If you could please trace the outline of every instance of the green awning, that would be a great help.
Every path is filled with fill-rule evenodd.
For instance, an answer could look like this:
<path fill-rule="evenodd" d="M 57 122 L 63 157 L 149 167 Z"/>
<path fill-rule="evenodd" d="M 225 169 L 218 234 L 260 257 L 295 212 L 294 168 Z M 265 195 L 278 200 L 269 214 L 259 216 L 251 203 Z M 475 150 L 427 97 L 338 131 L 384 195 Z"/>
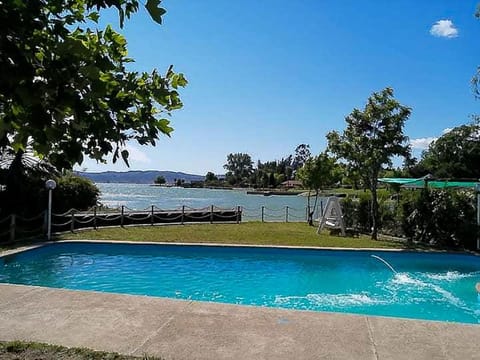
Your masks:
<path fill-rule="evenodd" d="M 451 181 L 441 181 L 427 180 L 424 178 L 417 179 L 409 178 L 379 178 L 378 181 L 380 182 L 392 184 L 398 184 L 404 187 L 423 188 L 427 182 L 429 188 L 474 188 L 480 184 L 480 182 L 473 182 Z"/>

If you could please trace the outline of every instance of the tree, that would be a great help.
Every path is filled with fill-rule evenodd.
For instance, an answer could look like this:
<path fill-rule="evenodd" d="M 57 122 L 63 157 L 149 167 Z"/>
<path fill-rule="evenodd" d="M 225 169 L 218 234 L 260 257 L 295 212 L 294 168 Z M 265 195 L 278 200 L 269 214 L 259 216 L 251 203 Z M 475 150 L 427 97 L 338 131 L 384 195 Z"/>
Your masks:
<path fill-rule="evenodd" d="M 477 69 L 477 71 L 472 80 L 473 89 L 475 97 L 480 98 L 480 66 L 478 66 Z M 479 20 L 480 18 L 480 3 L 479 3 L 476 10 L 475 15 Z"/>
<path fill-rule="evenodd" d="M 27 1 L 5 0 L 0 7 L 0 111 L 0 152 L 10 151 L 20 158 L 27 149 L 42 159 L 46 159 L 58 169 L 71 169 L 75 163 L 81 164 L 84 155 L 105 163 L 106 155 L 113 154 L 114 163 L 120 156 L 128 165 L 128 152 L 125 148 L 127 140 L 135 140 L 141 145 L 150 144 L 154 145 L 160 134 L 170 135 L 172 129 L 166 116 L 182 106 L 177 89 L 187 84 L 183 75 L 174 73 L 170 66 L 163 77 L 155 70 L 150 73 L 139 73 L 126 70 L 126 64 L 133 60 L 128 58 L 125 38 L 108 26 L 102 30 L 90 27 L 92 23 L 98 21 L 100 9 L 116 8 L 119 14 L 120 26 L 139 8 L 139 0 L 45 0 Z M 147 0 L 145 7 L 155 21 L 161 23 L 165 10 L 159 6 L 161 0 Z"/>
<path fill-rule="evenodd" d="M 275 187 L 282 182 L 286 180 L 291 179 L 293 173 L 292 160 L 292 154 L 280 160 L 268 161 L 263 163 L 259 160 L 257 163 L 257 167 L 251 177 L 251 183 L 261 187 Z M 268 179 L 264 181 L 265 173 Z"/>
<path fill-rule="evenodd" d="M 224 166 L 225 169 L 228 170 L 227 177 L 233 185 L 236 184 L 242 184 L 248 180 L 253 171 L 253 162 L 249 154 L 243 153 L 232 153 L 227 156 L 227 162 Z"/>
<path fill-rule="evenodd" d="M 370 189 L 372 196 L 370 215 L 372 219 L 372 239 L 377 239 L 378 233 L 378 213 L 377 182 L 378 176 L 384 165 L 391 165 L 391 159 L 394 155 L 408 157 L 410 153 L 410 148 L 407 142 L 408 138 L 403 133 L 404 124 L 410 115 L 411 109 L 400 104 L 393 96 L 393 89 L 387 88 L 381 91 L 373 93 L 369 98 L 363 110 L 355 109 L 345 118 L 347 126 L 342 135 L 335 131 L 327 134 L 329 150 L 347 163 L 347 167 L 352 171 L 358 172 L 364 184 Z"/>
<path fill-rule="evenodd" d="M 453 129 L 430 144 L 429 148 L 422 154 L 422 158 L 412 171 L 424 171 L 421 175 L 425 175 L 429 173 L 438 178 L 459 178 L 480 179 L 480 122 L 474 123 L 460 126 Z"/>
<path fill-rule="evenodd" d="M 295 152 L 295 153 L 292 165 L 294 171 L 297 170 L 302 167 L 309 158 L 311 158 L 310 146 L 307 144 L 301 144 L 296 147 Z"/>
<path fill-rule="evenodd" d="M 206 176 L 205 177 L 205 181 L 208 182 L 214 182 L 218 181 L 218 179 L 216 175 L 212 172 L 207 172 Z"/>
<path fill-rule="evenodd" d="M 205 176 L 205 184 L 217 184 L 218 182 L 218 178 L 213 172 L 209 171 Z"/>
<path fill-rule="evenodd" d="M 347 184 L 351 185 L 353 189 L 357 190 L 360 188 L 361 182 L 361 177 L 358 170 L 353 167 L 344 166 L 344 173 L 343 180 L 345 184 Z"/>
<path fill-rule="evenodd" d="M 269 174 L 269 178 L 268 185 L 269 187 L 274 188 L 276 187 L 276 182 L 275 175 L 273 172 Z"/>
<path fill-rule="evenodd" d="M 174 181 L 176 186 L 179 187 L 184 185 L 185 183 L 185 179 L 175 179 Z"/>
<path fill-rule="evenodd" d="M 324 152 L 315 157 L 307 159 L 302 168 L 299 169 L 297 175 L 305 187 L 309 189 L 307 201 L 308 211 L 308 221 L 309 225 L 313 226 L 313 216 L 315 212 L 320 191 L 334 182 L 335 176 L 334 172 L 336 165 L 334 159 L 328 156 L 327 152 Z M 314 191 L 315 197 L 313 208 L 310 206 L 311 202 L 311 191 Z"/>
<path fill-rule="evenodd" d="M 166 180 L 164 176 L 158 176 L 154 181 L 155 184 L 161 185 L 166 183 Z"/>
<path fill-rule="evenodd" d="M 476 73 L 472 79 L 472 83 L 474 95 L 477 99 L 480 99 L 480 64 L 477 68 Z M 477 6 L 477 8 L 475 13 L 475 17 L 480 20 L 480 2 Z M 475 118 L 478 122 L 480 119 L 480 115 L 476 114 L 478 115 L 474 115 L 474 120 Z"/>

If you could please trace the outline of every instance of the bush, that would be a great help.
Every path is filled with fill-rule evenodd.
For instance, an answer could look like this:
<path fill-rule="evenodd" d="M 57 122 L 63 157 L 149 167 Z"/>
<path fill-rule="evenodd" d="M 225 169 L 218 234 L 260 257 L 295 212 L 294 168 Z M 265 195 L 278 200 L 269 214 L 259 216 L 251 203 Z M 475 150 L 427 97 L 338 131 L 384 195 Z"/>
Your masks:
<path fill-rule="evenodd" d="M 85 210 L 97 204 L 100 191 L 90 180 L 73 174 L 67 174 L 57 179 L 57 187 L 53 192 L 53 208 L 55 212 L 64 212 L 74 208 L 78 210 Z"/>
<path fill-rule="evenodd" d="M 357 223 L 357 208 L 356 199 L 355 199 L 351 197 L 346 197 L 341 200 L 341 206 L 344 219 L 345 226 L 348 228 L 358 228 Z"/>
<path fill-rule="evenodd" d="M 358 207 L 356 212 L 357 220 L 357 226 L 359 230 L 365 233 L 371 233 L 372 223 L 372 219 L 370 214 L 371 206 L 371 193 L 364 193 L 357 198 L 358 203 Z M 381 228 L 381 224 L 379 224 L 379 228 Z M 379 211 L 380 213 L 380 208 Z"/>
<path fill-rule="evenodd" d="M 384 196 L 379 197 L 379 225 L 382 233 L 394 236 L 401 236 L 402 234 L 401 228 L 400 226 L 401 222 L 399 214 L 399 205 L 397 199 L 393 199 L 389 196 L 382 195 Z"/>
<path fill-rule="evenodd" d="M 353 228 L 365 233 L 371 233 L 372 221 L 370 213 L 371 207 L 371 196 L 370 191 L 366 193 L 362 193 L 355 197 L 348 197 L 342 200 L 341 204 L 344 217 L 345 224 L 347 228 Z M 395 202 L 389 199 L 389 194 L 386 192 L 378 192 L 379 229 L 383 232 L 391 233 L 396 232 L 396 225 L 397 221 L 396 216 L 396 209 Z"/>
<path fill-rule="evenodd" d="M 475 219 L 476 215 L 475 198 L 475 192 L 466 190 L 461 191 L 455 190 L 433 190 L 424 189 L 403 197 L 402 202 L 402 227 L 404 234 L 411 242 L 415 241 L 444 247 L 463 248 L 474 249 L 478 230 Z"/>
<path fill-rule="evenodd" d="M 474 191 L 464 191 L 460 192 L 453 193 L 453 201 L 456 208 L 459 211 L 455 220 L 457 225 L 455 233 L 455 237 L 462 243 L 465 248 L 470 249 L 476 249 L 476 240 L 480 235 L 480 228 L 476 221 L 476 216 L 477 209 L 475 204 L 476 202 L 476 195 Z"/>
<path fill-rule="evenodd" d="M 410 243 L 417 242 L 442 247 L 475 249 L 479 229 L 476 223 L 476 194 L 470 190 L 436 190 L 422 189 L 420 190 L 403 190 L 393 198 L 386 192 L 379 194 L 378 200 L 379 204 L 379 229 L 381 233 L 391 235 L 405 237 Z M 341 203 L 346 227 L 356 229 L 364 233 L 370 233 L 371 225 L 370 209 L 371 203 L 369 192 L 355 197 L 344 198 Z"/>
<path fill-rule="evenodd" d="M 353 228 L 358 230 L 364 233 L 370 233 L 371 229 L 370 204 L 371 202 L 370 197 L 370 193 L 364 193 L 356 197 L 349 197 L 342 199 L 341 204 L 344 217 L 345 224 L 347 228 Z"/>

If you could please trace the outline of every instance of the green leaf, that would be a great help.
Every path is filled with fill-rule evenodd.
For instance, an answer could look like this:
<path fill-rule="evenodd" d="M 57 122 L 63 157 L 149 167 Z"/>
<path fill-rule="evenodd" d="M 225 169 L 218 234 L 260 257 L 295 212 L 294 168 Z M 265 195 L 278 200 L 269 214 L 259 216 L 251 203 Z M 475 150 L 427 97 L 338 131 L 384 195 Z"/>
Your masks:
<path fill-rule="evenodd" d="M 145 6 L 146 8 L 153 20 L 159 24 L 162 24 L 162 17 L 166 12 L 166 10 L 160 7 L 159 7 L 161 0 L 148 0 Z"/>
<path fill-rule="evenodd" d="M 186 86 L 188 82 L 187 81 L 182 73 L 178 73 L 180 74 L 173 74 L 171 77 L 171 84 L 174 89 L 176 89 L 179 87 L 184 87 Z"/>
<path fill-rule="evenodd" d="M 44 53 L 41 51 L 39 51 L 35 53 L 35 57 L 38 61 L 42 62 L 44 58 Z"/>
<path fill-rule="evenodd" d="M 129 154 L 128 150 L 122 150 L 121 153 L 122 158 L 125 163 L 128 167 L 130 166 L 128 160 Z"/>
<path fill-rule="evenodd" d="M 14 105 L 11 106 L 11 110 L 13 115 L 16 116 L 20 115 L 23 111 L 23 108 L 19 105 L 14 104 Z"/>
<path fill-rule="evenodd" d="M 118 156 L 119 150 L 118 146 L 117 146 L 113 154 L 113 160 L 112 158 L 113 163 L 116 163 L 117 160 L 119 155 Z M 100 157 L 103 155 L 99 155 Z"/>
<path fill-rule="evenodd" d="M 98 23 L 99 15 L 99 13 L 97 12 L 93 12 L 88 15 L 87 14 L 87 18 L 88 18 L 93 21 L 93 22 Z"/>
<path fill-rule="evenodd" d="M 168 119 L 159 119 L 156 123 L 156 127 L 163 133 L 168 136 L 170 136 L 170 134 L 173 130 L 173 128 L 169 126 L 170 122 Z"/>

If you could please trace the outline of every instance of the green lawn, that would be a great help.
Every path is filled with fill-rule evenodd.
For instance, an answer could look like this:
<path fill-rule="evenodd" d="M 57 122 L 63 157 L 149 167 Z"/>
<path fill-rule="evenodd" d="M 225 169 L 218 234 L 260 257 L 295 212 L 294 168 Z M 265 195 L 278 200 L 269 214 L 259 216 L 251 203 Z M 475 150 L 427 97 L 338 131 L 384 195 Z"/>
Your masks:
<path fill-rule="evenodd" d="M 316 227 L 311 227 L 304 223 L 273 223 L 247 222 L 239 224 L 204 224 L 130 227 L 80 231 L 74 234 L 68 233 L 58 236 L 60 240 L 73 239 L 78 240 L 82 239 L 163 242 L 180 242 L 197 243 L 201 242 L 216 243 L 263 245 L 306 246 L 331 247 L 372 248 L 402 248 L 406 245 L 399 242 L 379 240 L 375 241 L 364 235 L 357 238 L 332 236 L 325 232 L 317 236 Z"/>
<path fill-rule="evenodd" d="M 147 356 L 138 357 L 106 352 L 96 351 L 84 348 L 69 348 L 61 346 L 51 345 L 42 343 L 26 342 L 20 341 L 4 342 L 0 341 L 0 359 L 13 360 L 70 360 L 135 360 L 139 359 L 148 360 L 160 360 L 159 358 Z"/>

